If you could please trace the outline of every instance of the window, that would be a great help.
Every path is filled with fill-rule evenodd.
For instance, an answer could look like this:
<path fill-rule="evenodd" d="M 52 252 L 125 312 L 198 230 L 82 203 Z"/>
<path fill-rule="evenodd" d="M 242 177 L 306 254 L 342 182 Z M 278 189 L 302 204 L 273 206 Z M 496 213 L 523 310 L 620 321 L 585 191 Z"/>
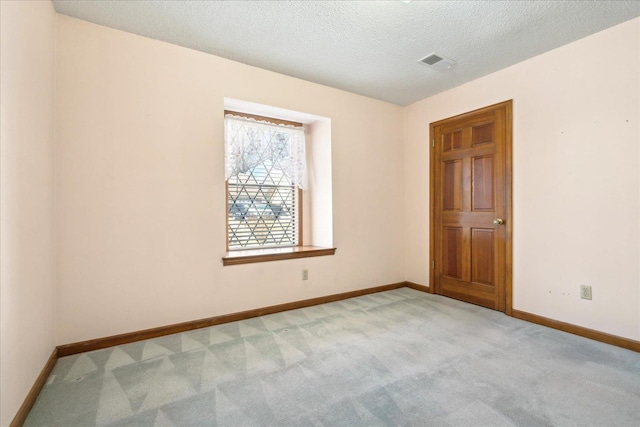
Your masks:
<path fill-rule="evenodd" d="M 224 130 L 226 205 L 226 253 L 222 258 L 223 266 L 229 266 L 261 262 L 334 255 L 337 249 L 333 245 L 332 176 L 331 157 L 331 118 L 229 98 L 225 98 Z M 281 117 L 285 120 L 269 117 Z"/>
<path fill-rule="evenodd" d="M 227 187 L 227 247 L 229 251 L 237 250 L 294 247 L 302 245 L 301 213 L 302 203 L 302 190 L 306 185 L 305 143 L 304 129 L 300 123 L 277 121 L 262 117 L 228 112 L 225 116 L 225 156 Z"/>

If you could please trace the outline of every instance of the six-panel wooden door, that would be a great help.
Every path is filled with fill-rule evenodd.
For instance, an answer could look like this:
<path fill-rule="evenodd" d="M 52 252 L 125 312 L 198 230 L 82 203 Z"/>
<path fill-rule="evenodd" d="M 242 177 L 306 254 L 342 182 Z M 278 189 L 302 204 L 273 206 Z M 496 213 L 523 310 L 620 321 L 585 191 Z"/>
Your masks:
<path fill-rule="evenodd" d="M 502 311 L 506 310 L 507 242 L 507 231 L 510 225 L 510 179 L 507 161 L 510 165 L 510 139 L 511 101 L 431 124 L 434 155 L 432 192 L 434 240 L 432 244 L 433 252 L 434 287 L 436 293 Z"/>

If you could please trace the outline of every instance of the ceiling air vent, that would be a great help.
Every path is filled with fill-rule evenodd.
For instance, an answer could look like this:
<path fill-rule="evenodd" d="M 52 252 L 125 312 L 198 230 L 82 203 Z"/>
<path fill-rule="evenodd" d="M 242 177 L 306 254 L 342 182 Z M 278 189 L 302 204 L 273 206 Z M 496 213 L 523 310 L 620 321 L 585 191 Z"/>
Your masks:
<path fill-rule="evenodd" d="M 432 69 L 439 71 L 446 71 L 452 68 L 456 63 L 456 62 L 439 54 L 435 53 L 432 53 L 427 56 L 419 60 L 418 62 Z"/>

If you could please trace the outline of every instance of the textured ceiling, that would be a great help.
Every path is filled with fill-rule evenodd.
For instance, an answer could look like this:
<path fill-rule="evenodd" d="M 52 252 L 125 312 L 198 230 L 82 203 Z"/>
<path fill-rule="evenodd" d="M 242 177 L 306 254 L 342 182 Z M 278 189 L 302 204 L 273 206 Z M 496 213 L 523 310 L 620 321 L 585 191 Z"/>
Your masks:
<path fill-rule="evenodd" d="M 205 52 L 262 68 L 401 105 L 409 104 L 628 20 L 640 15 L 640 1 L 411 1 L 257 1 L 54 1 L 56 12 L 103 25 Z M 443 74 L 416 62 L 433 51 L 458 61 L 454 68 Z"/>

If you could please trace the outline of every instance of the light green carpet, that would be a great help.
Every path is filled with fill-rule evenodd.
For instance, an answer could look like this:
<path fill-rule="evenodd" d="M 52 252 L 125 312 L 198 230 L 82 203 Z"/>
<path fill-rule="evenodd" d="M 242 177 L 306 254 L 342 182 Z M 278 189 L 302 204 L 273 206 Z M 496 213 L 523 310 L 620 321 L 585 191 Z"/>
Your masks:
<path fill-rule="evenodd" d="M 640 426 L 640 354 L 521 321 L 484 308 L 404 288 L 397 290 L 207 328 L 59 359 L 26 422 L 25 426 L 254 426 L 374 426 L 378 425 L 481 426 Z"/>

